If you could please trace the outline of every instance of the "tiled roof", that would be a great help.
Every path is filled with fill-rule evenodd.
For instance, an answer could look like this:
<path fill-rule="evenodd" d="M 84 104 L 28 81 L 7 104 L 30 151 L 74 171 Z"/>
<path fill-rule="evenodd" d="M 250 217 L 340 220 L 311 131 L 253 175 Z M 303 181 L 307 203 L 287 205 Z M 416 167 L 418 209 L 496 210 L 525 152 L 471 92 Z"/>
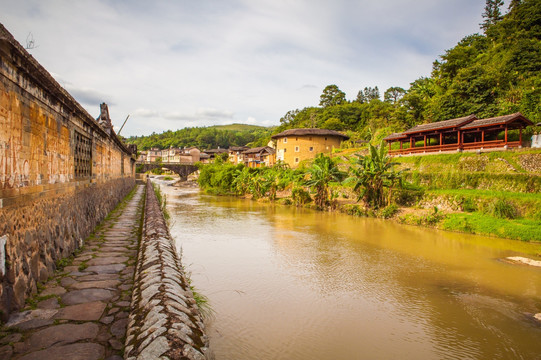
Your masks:
<path fill-rule="evenodd" d="M 278 134 L 271 136 L 273 139 L 281 137 L 294 136 L 319 135 L 320 136 L 334 136 L 341 137 L 345 140 L 349 139 L 349 136 L 334 130 L 323 129 L 311 128 L 303 128 L 301 129 L 292 129 L 286 130 Z"/>
<path fill-rule="evenodd" d="M 459 127 L 471 122 L 471 121 L 476 120 L 476 115 L 469 115 L 469 116 L 453 119 L 436 122 L 425 124 L 418 125 L 414 127 L 403 132 L 404 135 L 409 134 L 416 133 L 425 132 L 442 129 L 449 128 Z"/>
<path fill-rule="evenodd" d="M 227 150 L 232 151 L 243 151 L 249 149 L 249 147 L 247 146 L 232 146 Z"/>
<path fill-rule="evenodd" d="M 383 140 L 394 140 L 404 138 L 408 137 L 404 134 L 402 133 L 393 133 L 384 138 Z"/>
<path fill-rule="evenodd" d="M 465 125 L 460 128 L 462 130 L 480 127 L 493 126 L 491 125 L 507 124 L 516 120 L 521 120 L 528 125 L 534 125 L 531 121 L 523 116 L 519 111 L 517 113 L 496 117 L 484 119 L 478 119 L 471 122 Z"/>
<path fill-rule="evenodd" d="M 243 152 L 243 154 L 252 154 L 264 152 L 264 151 L 270 154 L 274 154 L 275 152 L 275 150 L 273 148 L 266 146 L 262 147 L 258 147 L 249 149 Z"/>
<path fill-rule="evenodd" d="M 227 152 L 229 151 L 226 149 L 208 149 L 210 150 L 205 150 L 204 152 L 210 155 L 211 154 L 217 154 Z"/>

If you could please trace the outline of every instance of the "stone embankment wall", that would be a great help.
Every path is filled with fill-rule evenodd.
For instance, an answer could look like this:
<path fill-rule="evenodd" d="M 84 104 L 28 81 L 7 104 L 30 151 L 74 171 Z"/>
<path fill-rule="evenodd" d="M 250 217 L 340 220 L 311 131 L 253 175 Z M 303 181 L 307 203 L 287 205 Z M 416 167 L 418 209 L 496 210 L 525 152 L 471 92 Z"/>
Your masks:
<path fill-rule="evenodd" d="M 205 359 L 209 356 L 208 339 L 204 332 L 202 317 L 191 291 L 159 205 L 150 182 L 147 182 L 147 195 L 144 213 L 144 223 L 141 243 L 139 247 L 132 297 L 131 312 L 127 332 L 125 351 L 125 359 L 157 359 L 162 357 L 172 359 Z"/>
<path fill-rule="evenodd" d="M 135 162 L 133 151 L 119 140 L 113 130 L 106 105 L 102 104 L 99 121 L 95 120 L 13 37 L 0 23 L 0 316 L 5 320 L 8 314 L 23 307 L 26 298 L 36 292 L 38 282 L 46 280 L 54 271 L 59 260 L 71 254 L 83 245 L 83 241 L 106 215 L 134 186 Z"/>

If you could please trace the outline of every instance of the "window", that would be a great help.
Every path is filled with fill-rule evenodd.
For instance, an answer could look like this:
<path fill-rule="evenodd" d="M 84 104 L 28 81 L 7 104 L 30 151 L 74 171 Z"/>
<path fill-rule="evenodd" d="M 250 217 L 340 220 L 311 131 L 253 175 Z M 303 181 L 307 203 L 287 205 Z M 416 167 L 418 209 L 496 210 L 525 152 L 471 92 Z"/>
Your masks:
<path fill-rule="evenodd" d="M 83 178 L 91 176 L 92 164 L 92 146 L 91 139 L 75 131 L 74 134 L 75 139 L 74 144 L 74 172 L 75 178 Z"/>
<path fill-rule="evenodd" d="M 295 158 L 295 163 L 298 163 L 299 162 L 299 158 Z"/>
<path fill-rule="evenodd" d="M 299 146 L 296 146 L 295 148 L 295 152 L 299 152 Z"/>
<path fill-rule="evenodd" d="M 310 147 L 309 150 L 311 153 L 313 151 L 313 147 Z"/>
<path fill-rule="evenodd" d="M 287 138 L 286 136 L 283 140 L 284 143 L 287 143 Z"/>

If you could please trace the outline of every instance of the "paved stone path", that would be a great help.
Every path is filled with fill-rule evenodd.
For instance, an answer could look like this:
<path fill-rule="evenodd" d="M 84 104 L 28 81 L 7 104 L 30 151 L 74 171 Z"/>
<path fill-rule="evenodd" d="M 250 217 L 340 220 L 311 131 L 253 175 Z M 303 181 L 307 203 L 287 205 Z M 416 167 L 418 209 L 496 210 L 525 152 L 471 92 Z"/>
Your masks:
<path fill-rule="evenodd" d="M 137 243 L 142 211 L 144 186 L 138 185 L 133 197 L 115 210 L 98 228 L 69 266 L 58 272 L 55 277 L 46 283 L 43 289 L 34 299 L 31 309 L 12 315 L 7 323 L 0 331 L 0 359 L 12 360 L 46 360 L 59 359 L 82 360 L 118 360 L 122 359 L 130 306 L 134 269 L 137 253 Z"/>

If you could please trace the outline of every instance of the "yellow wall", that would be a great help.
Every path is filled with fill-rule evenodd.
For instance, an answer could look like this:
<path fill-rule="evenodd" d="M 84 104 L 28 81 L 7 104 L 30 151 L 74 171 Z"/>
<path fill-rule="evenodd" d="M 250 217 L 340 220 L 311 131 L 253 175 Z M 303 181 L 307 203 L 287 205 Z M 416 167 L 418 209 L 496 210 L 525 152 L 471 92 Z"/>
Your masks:
<path fill-rule="evenodd" d="M 338 136 L 308 135 L 301 135 L 299 136 L 293 136 L 281 137 L 276 139 L 276 161 L 281 160 L 286 163 L 292 168 L 296 168 L 302 161 L 315 158 L 318 153 L 331 153 L 334 148 L 339 148 L 342 140 L 342 138 Z"/>

